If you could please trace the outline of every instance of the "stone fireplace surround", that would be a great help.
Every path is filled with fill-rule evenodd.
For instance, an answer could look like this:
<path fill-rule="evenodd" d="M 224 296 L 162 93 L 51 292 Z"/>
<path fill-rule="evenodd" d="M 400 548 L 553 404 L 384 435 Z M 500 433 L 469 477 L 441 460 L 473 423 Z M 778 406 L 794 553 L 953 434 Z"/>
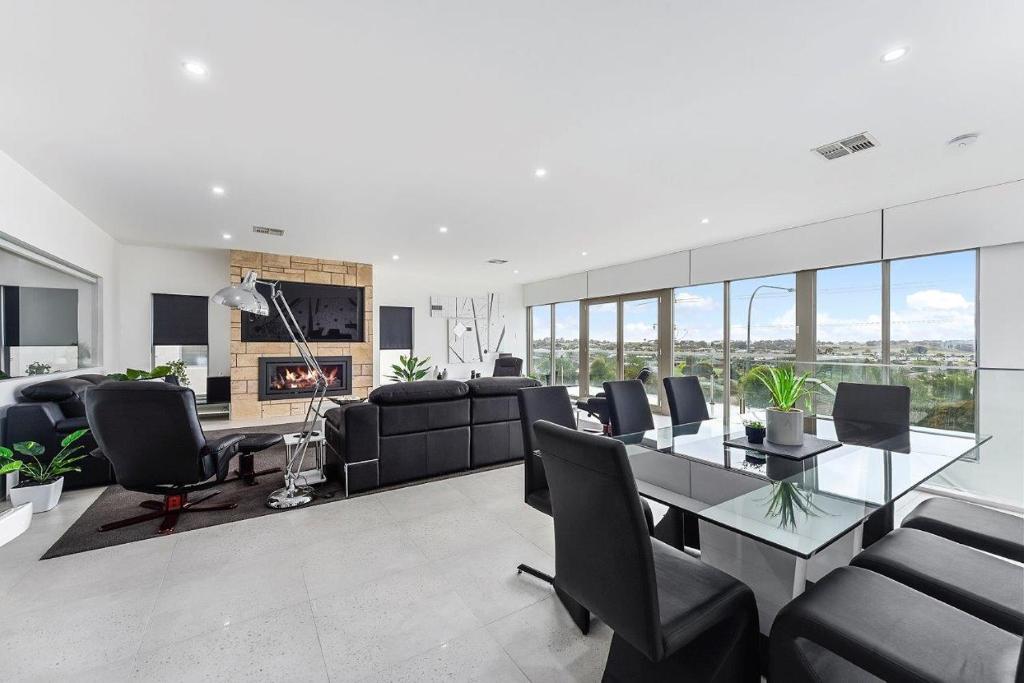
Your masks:
<path fill-rule="evenodd" d="M 239 282 L 248 271 L 255 270 L 260 278 L 272 280 L 355 286 L 364 287 L 365 337 L 363 342 L 314 342 L 309 345 L 316 356 L 351 356 L 352 395 L 366 397 L 373 383 L 373 265 L 349 262 L 239 250 L 231 250 L 229 263 L 230 282 Z M 253 419 L 273 417 L 303 417 L 309 399 L 284 399 L 259 401 L 259 358 L 264 357 L 296 356 L 296 350 L 290 342 L 242 342 L 241 337 L 241 312 L 231 310 L 231 371 L 231 419 Z"/>

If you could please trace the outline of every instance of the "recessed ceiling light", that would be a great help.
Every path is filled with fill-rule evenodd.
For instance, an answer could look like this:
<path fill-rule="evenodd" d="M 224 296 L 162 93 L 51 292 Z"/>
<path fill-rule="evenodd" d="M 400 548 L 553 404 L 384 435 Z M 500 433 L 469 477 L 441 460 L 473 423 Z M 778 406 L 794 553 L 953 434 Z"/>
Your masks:
<path fill-rule="evenodd" d="M 446 233 L 448 232 L 448 228 L 445 226 L 440 226 L 439 228 L 439 232 L 442 233 Z"/>
<path fill-rule="evenodd" d="M 519 270 L 518 269 L 514 269 L 516 270 L 513 270 L 514 275 L 515 274 L 519 274 Z"/>
<path fill-rule="evenodd" d="M 537 168 L 534 172 L 535 177 L 540 178 L 544 178 L 547 174 L 547 170 L 544 168 Z"/>
<path fill-rule="evenodd" d="M 392 260 L 399 260 L 399 258 L 400 258 L 398 254 L 395 254 L 391 256 Z"/>
<path fill-rule="evenodd" d="M 208 74 L 208 69 L 206 65 L 201 62 L 193 60 L 190 60 L 183 62 L 182 67 L 188 75 L 198 78 L 205 78 Z"/>
<path fill-rule="evenodd" d="M 212 186 L 211 191 L 214 195 L 221 196 L 225 195 L 225 188 L 221 186 Z"/>
<path fill-rule="evenodd" d="M 581 256 L 585 256 L 584 257 L 588 255 L 588 253 L 587 251 L 583 251 L 582 253 L 581 251 Z"/>
<path fill-rule="evenodd" d="M 888 51 L 882 55 L 881 60 L 884 63 L 889 63 L 897 61 L 904 57 L 910 49 L 906 47 L 899 47 Z"/>
<path fill-rule="evenodd" d="M 701 223 L 703 224 L 707 224 L 710 222 L 710 218 L 709 218 L 706 217 L 701 219 Z"/>
<path fill-rule="evenodd" d="M 232 237 L 232 235 L 228 233 L 224 233 L 222 236 L 224 240 L 230 240 Z"/>

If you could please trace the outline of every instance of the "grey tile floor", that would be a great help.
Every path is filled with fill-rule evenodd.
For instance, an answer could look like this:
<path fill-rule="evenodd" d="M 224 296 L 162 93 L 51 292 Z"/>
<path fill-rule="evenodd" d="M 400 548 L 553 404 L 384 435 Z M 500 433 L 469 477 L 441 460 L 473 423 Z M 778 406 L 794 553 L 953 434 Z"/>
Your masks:
<path fill-rule="evenodd" d="M 274 515 L 38 562 L 38 558 L 93 501 L 100 490 L 68 492 L 55 510 L 36 516 L 26 534 L 0 549 L 0 609 L 4 626 L 1 681 L 151 681 L 376 680 L 597 681 L 600 677 L 612 633 L 596 620 L 588 637 L 579 634 L 546 585 L 514 570 L 521 561 L 552 572 L 553 536 L 551 520 L 523 504 L 521 465 Z"/>

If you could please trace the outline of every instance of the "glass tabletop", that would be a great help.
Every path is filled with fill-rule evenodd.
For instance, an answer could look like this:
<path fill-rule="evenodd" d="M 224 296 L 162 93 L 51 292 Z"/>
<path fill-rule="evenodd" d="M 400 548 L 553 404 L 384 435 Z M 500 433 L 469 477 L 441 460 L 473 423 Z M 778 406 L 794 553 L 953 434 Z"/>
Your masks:
<path fill-rule="evenodd" d="M 745 435 L 743 426 L 725 427 L 721 420 L 712 420 L 617 436 L 626 446 L 640 493 L 667 505 L 696 513 L 701 518 L 805 558 L 813 555 L 864 521 L 871 513 L 898 498 L 966 455 L 972 454 L 990 437 L 966 433 L 915 427 L 901 428 L 890 425 L 815 417 L 804 420 L 804 432 L 843 445 L 803 460 L 761 454 L 722 443 Z"/>

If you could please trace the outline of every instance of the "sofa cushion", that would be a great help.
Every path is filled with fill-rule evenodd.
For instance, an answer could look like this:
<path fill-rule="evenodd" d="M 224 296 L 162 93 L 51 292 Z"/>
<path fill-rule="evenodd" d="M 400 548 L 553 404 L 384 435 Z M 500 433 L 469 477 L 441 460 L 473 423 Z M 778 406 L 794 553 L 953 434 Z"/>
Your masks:
<path fill-rule="evenodd" d="M 514 421 L 518 424 L 520 417 L 518 400 L 516 396 L 482 396 L 471 398 L 471 416 L 473 425 L 500 422 Z"/>
<path fill-rule="evenodd" d="M 381 405 L 379 411 L 380 436 L 389 436 L 462 426 L 468 426 L 470 422 L 470 402 L 468 398 L 454 400 L 438 401 L 399 405 Z"/>
<path fill-rule="evenodd" d="M 517 459 L 522 459 L 524 454 L 522 428 L 518 422 L 495 422 L 487 424 L 474 424 L 472 428 L 470 462 L 472 467 L 479 467 Z"/>
<path fill-rule="evenodd" d="M 22 387 L 19 392 L 22 400 L 41 402 L 61 402 L 76 396 L 76 390 L 84 385 L 92 386 L 92 384 L 76 378 L 65 378 L 63 379 L 46 381 Z"/>
<path fill-rule="evenodd" d="M 374 389 L 369 395 L 368 400 L 378 405 L 398 405 L 450 400 L 465 397 L 469 390 L 465 383 L 455 380 L 424 380 L 416 382 L 404 382 L 385 385 Z"/>
<path fill-rule="evenodd" d="M 66 418 L 58 421 L 55 426 L 57 432 L 63 435 L 67 435 L 81 429 L 88 429 L 89 427 L 86 417 L 74 417 L 72 418 Z"/>
<path fill-rule="evenodd" d="M 947 538 L 953 541 L 1024 563 L 1024 520 L 1019 516 L 958 500 L 934 496 L 922 502 L 904 518 L 901 527 L 914 528 Z"/>
<path fill-rule="evenodd" d="M 485 396 L 516 396 L 519 389 L 542 386 L 540 382 L 532 378 L 526 377 L 482 377 L 466 381 L 470 397 Z"/>

